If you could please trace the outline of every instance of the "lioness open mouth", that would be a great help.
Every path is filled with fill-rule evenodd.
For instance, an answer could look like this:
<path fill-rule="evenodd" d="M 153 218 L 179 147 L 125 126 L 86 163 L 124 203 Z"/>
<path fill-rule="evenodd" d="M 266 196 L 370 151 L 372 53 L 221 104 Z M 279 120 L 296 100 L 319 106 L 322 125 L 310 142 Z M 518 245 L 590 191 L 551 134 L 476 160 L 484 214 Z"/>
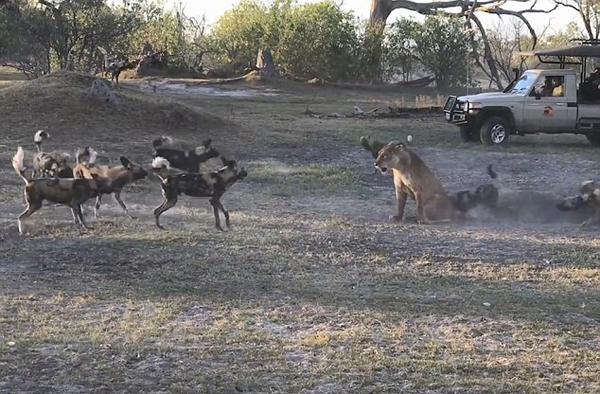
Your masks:
<path fill-rule="evenodd" d="M 387 167 L 377 167 L 382 173 L 386 173 L 387 171 Z"/>

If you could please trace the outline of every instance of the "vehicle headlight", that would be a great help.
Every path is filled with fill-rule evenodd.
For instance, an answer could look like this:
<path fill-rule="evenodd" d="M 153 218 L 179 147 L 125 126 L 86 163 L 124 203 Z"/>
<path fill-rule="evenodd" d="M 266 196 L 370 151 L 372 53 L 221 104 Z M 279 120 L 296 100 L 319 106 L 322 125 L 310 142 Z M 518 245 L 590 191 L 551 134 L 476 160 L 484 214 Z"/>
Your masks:
<path fill-rule="evenodd" d="M 468 102 L 467 105 L 469 110 L 478 110 L 482 108 L 482 103 L 476 102 Z"/>

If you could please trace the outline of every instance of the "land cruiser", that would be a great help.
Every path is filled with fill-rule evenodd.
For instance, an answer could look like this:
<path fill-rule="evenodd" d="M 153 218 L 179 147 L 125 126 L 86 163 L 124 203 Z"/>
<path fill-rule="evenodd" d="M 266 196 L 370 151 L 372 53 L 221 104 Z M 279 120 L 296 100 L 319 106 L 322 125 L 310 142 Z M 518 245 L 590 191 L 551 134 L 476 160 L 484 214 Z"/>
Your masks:
<path fill-rule="evenodd" d="M 522 53 L 520 55 L 537 56 L 542 63 L 560 64 L 560 69 L 534 69 L 526 71 L 512 82 L 504 91 L 463 96 L 450 96 L 444 107 L 445 119 L 459 127 L 461 138 L 466 142 L 479 140 L 486 145 L 501 145 L 507 143 L 510 135 L 520 135 L 542 133 L 563 133 L 584 134 L 593 145 L 600 146 L 600 91 L 597 84 L 600 80 L 600 72 L 594 72 L 591 76 L 598 75 L 596 83 L 585 76 L 587 58 L 600 56 L 600 45 L 583 42 L 581 44 Z M 564 68 L 568 65 L 576 65 L 580 67 L 581 75 L 579 83 L 574 69 Z M 547 57 L 558 57 L 558 61 L 543 60 Z M 572 61 L 573 57 L 581 60 Z"/>

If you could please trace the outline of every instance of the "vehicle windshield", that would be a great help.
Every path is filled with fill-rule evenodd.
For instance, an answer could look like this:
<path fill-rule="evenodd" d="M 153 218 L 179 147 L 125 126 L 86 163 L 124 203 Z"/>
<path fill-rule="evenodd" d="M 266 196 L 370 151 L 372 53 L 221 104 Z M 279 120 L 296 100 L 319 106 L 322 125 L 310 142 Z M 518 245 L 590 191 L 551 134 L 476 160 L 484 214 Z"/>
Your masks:
<path fill-rule="evenodd" d="M 525 72 L 514 84 L 511 88 L 507 93 L 512 94 L 525 94 L 529 87 L 535 82 L 536 78 L 536 74 L 534 73 Z"/>

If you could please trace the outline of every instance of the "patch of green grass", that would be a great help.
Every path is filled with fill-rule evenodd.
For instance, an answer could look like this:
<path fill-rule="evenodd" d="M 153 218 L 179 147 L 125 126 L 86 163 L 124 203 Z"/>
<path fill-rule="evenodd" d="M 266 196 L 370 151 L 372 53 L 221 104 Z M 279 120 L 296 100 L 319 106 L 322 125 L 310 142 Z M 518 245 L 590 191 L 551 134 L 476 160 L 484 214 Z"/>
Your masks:
<path fill-rule="evenodd" d="M 278 195 L 289 196 L 293 195 L 297 193 L 304 194 L 317 194 L 342 193 L 355 192 L 360 185 L 358 178 L 352 169 L 343 165 L 329 164 L 291 165 L 275 161 L 252 161 L 247 164 L 248 172 L 252 174 L 252 181 L 260 184 L 264 184 L 271 188 L 274 194 Z"/>

